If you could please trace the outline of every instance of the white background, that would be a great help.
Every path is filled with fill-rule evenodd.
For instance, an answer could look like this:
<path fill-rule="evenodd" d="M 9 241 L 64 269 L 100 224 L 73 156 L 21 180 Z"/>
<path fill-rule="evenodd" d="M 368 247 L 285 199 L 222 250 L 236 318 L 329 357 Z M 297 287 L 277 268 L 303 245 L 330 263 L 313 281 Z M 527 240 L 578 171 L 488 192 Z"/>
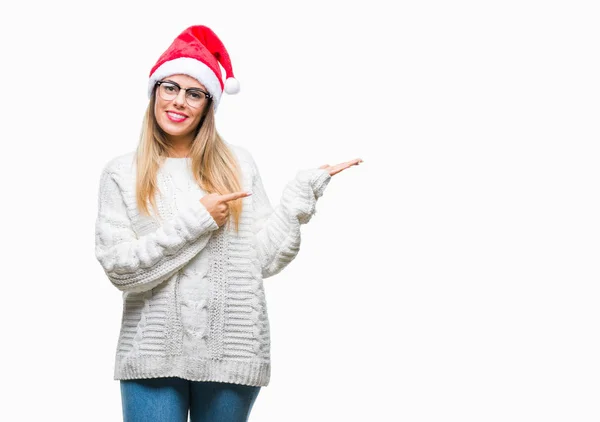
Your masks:
<path fill-rule="evenodd" d="M 197 23 L 212 27 L 228 48 L 242 92 L 223 97 L 217 116 L 218 129 L 227 141 L 244 146 L 254 154 L 273 204 L 298 169 L 362 158 L 365 163 L 335 175 L 318 205 L 318 214 L 304 227 L 301 253 L 282 273 L 265 281 L 272 336 L 272 377 L 255 402 L 250 421 L 461 421 L 600 421 L 599 257 L 600 249 L 599 150 L 600 74 L 598 9 L 594 1 L 414 1 L 190 2 L 60 1 L 12 3 L 0 13 L 1 66 L 2 216 L 2 420 L 121 421 L 120 385 L 111 378 L 121 313 L 121 294 L 109 283 L 93 254 L 99 173 L 108 159 L 136 148 L 146 101 L 148 70 L 183 28 Z"/>

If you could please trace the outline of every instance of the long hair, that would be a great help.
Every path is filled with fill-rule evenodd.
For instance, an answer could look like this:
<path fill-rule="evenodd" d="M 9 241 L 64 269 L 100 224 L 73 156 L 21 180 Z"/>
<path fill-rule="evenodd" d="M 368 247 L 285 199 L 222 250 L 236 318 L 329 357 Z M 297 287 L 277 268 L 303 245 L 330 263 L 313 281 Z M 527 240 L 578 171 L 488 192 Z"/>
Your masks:
<path fill-rule="evenodd" d="M 205 112 L 199 123 L 190 150 L 192 172 L 197 183 L 206 193 L 226 194 L 243 190 L 240 181 L 241 170 L 235 157 L 216 130 L 214 108 L 211 99 L 205 107 Z M 173 151 L 167 140 L 165 133 L 160 127 L 157 122 L 154 110 L 156 98 L 156 90 L 154 90 L 144 116 L 140 138 L 136 153 L 137 172 L 136 177 L 136 199 L 139 210 L 143 215 L 151 215 L 147 205 L 149 201 L 154 211 L 158 214 L 155 196 L 158 190 L 157 174 L 166 157 Z M 236 231 L 239 231 L 239 222 L 242 209 L 242 199 L 236 199 L 228 202 L 230 214 L 227 224 L 233 219 Z"/>

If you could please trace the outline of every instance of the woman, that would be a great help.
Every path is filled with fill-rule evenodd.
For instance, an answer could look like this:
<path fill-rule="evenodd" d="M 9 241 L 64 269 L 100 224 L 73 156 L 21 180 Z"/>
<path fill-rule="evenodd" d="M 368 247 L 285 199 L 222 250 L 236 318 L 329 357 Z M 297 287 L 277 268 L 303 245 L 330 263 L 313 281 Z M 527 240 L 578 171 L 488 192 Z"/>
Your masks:
<path fill-rule="evenodd" d="M 194 26 L 182 31 L 151 70 L 148 91 L 150 98 L 137 151 L 115 157 L 106 164 L 100 178 L 95 253 L 108 278 L 123 294 L 123 315 L 116 353 L 114 380 L 120 380 L 124 421 L 187 421 L 188 410 L 192 421 L 246 421 L 260 388 L 268 385 L 270 376 L 270 340 L 268 316 L 262 280 L 280 272 L 299 253 L 300 225 L 308 222 L 316 210 L 315 205 L 333 175 L 362 161 L 358 159 L 337 165 L 299 171 L 294 179 L 287 184 L 279 206 L 271 206 L 252 156 L 245 148 L 223 141 L 216 130 L 214 116 L 223 92 L 236 93 L 240 86 L 234 78 L 228 53 L 218 37 L 206 26 Z M 227 79 L 223 84 L 219 63 L 224 67 Z"/>

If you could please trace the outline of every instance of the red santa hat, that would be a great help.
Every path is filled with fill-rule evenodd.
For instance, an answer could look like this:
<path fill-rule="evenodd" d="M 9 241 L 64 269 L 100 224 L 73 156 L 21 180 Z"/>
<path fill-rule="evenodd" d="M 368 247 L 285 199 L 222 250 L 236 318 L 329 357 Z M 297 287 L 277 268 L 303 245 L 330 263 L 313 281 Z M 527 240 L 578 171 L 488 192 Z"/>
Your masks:
<path fill-rule="evenodd" d="M 200 25 L 188 27 L 179 35 L 162 55 L 150 71 L 148 89 L 148 94 L 150 98 L 156 82 L 168 76 L 179 74 L 184 74 L 194 78 L 204 85 L 213 98 L 213 105 L 216 110 L 223 92 L 230 94 L 236 94 L 240 88 L 239 83 L 234 77 L 229 55 L 222 42 L 210 28 Z M 219 62 L 227 74 L 225 84 L 222 79 L 222 74 Z"/>

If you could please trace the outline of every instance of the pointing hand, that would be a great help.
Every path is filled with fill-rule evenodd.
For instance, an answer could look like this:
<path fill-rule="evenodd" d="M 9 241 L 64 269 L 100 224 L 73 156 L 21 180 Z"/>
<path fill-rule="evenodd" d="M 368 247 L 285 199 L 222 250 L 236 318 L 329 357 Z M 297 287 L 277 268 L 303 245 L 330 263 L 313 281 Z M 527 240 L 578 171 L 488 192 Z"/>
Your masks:
<path fill-rule="evenodd" d="M 214 193 L 207 194 L 199 200 L 203 204 L 217 224 L 220 227 L 226 222 L 229 215 L 229 209 L 228 202 L 234 200 L 249 196 L 251 193 L 242 191 L 222 195 Z"/>

